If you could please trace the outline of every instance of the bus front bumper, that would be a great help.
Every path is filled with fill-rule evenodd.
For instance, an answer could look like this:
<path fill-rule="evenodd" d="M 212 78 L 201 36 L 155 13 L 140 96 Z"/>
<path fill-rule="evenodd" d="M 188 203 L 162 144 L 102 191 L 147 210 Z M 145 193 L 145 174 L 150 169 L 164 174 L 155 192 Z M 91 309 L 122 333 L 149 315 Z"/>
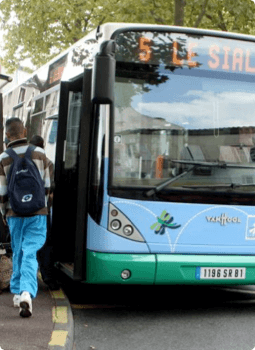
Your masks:
<path fill-rule="evenodd" d="M 187 284 L 199 285 L 212 284 L 232 284 L 236 285 L 243 284 L 255 284 L 255 256 L 242 256 L 234 255 L 230 256 L 218 255 L 191 255 L 169 254 L 124 254 L 95 252 L 87 250 L 87 275 L 86 282 L 96 284 L 143 284 L 147 285 L 158 284 L 170 284 L 174 285 Z M 206 279 L 200 278 L 199 272 L 202 267 L 206 267 L 212 274 L 216 274 L 221 267 L 221 271 L 227 271 L 227 277 L 222 273 L 222 278 L 216 278 Z M 233 277 L 237 268 L 245 268 L 245 279 L 233 278 Z M 129 278 L 122 278 L 128 276 L 127 270 L 131 273 Z M 229 277 L 230 271 L 232 275 Z"/>

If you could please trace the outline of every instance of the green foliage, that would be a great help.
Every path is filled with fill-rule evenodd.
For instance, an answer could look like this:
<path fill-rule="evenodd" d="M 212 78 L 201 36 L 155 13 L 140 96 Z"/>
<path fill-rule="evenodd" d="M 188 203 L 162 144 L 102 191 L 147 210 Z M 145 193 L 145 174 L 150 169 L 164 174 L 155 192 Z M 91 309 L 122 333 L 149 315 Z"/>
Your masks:
<path fill-rule="evenodd" d="M 230 31 L 248 34 L 255 34 L 254 18 L 255 10 L 255 5 L 252 0 L 166 0 L 87 0 L 1 0 L 0 9 L 3 18 L 2 27 L 5 31 L 4 57 L 2 57 L 2 63 L 10 72 L 16 69 L 22 60 L 29 58 L 35 66 L 40 66 L 84 36 L 98 25 L 107 22 L 120 22 L 174 25 L 174 21 L 180 23 L 184 23 L 184 26 Z M 181 7 L 180 16 L 184 18 L 174 18 L 177 6 Z"/>
<path fill-rule="evenodd" d="M 93 0 L 85 2 L 82 0 L 3 0 L 0 4 L 0 10 L 3 15 L 3 20 L 2 29 L 7 30 L 4 38 L 5 44 L 5 55 L 2 61 L 3 65 L 10 70 L 14 70 L 21 60 L 31 57 L 32 63 L 36 66 L 42 65 L 57 54 L 62 51 L 85 35 L 85 32 L 90 30 L 96 26 L 102 18 L 103 12 L 98 10 L 97 14 L 95 10 L 102 4 L 101 0 Z M 101 17 L 97 15 L 101 13 Z"/>
<path fill-rule="evenodd" d="M 205 12 L 201 21 L 198 26 L 199 28 L 203 28 L 216 30 L 220 30 L 232 32 L 236 32 L 246 34 L 253 34 L 254 28 L 255 28 L 254 24 L 255 5 L 253 1 L 249 0 L 238 0 L 240 1 L 232 0 L 193 0 L 187 2 L 185 10 L 185 26 L 195 26 L 196 20 L 199 16 L 203 10 L 204 5 L 206 4 L 205 8 Z"/>

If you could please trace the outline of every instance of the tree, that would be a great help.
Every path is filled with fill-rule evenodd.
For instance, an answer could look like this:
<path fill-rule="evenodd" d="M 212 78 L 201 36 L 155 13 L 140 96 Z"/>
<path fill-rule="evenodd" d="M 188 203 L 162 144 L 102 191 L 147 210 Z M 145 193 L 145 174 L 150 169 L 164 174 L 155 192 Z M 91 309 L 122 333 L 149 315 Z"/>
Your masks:
<path fill-rule="evenodd" d="M 42 65 L 57 54 L 65 49 L 83 36 L 89 31 L 94 28 L 97 23 L 100 23 L 101 18 L 98 18 L 95 9 L 101 4 L 96 0 L 86 1 L 80 0 L 3 0 L 0 5 L 0 10 L 3 16 L 3 28 L 6 32 L 5 37 L 5 55 L 3 61 L 4 66 L 11 70 L 17 66 L 21 60 L 28 58 L 32 58 L 32 63 L 36 66 Z"/>
<path fill-rule="evenodd" d="M 86 1 L 82 0 L 4 0 L 0 1 L 0 10 L 2 14 L 2 27 L 5 31 L 4 46 L 4 55 L 1 62 L 11 73 L 25 58 L 30 58 L 35 67 L 43 64 L 84 36 L 98 25 L 107 22 L 127 22 L 176 25 L 236 32 L 250 34 L 255 34 L 254 22 L 255 4 L 250 0 L 159 0 L 90 0 Z"/>

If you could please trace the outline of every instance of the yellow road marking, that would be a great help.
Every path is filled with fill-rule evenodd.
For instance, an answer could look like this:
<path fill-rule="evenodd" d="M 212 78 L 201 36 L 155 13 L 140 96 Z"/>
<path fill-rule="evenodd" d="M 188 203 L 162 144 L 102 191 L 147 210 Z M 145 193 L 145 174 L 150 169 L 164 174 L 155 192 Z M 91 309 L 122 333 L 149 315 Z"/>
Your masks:
<path fill-rule="evenodd" d="M 52 298 L 59 299 L 65 299 L 65 296 L 62 290 L 63 289 L 61 289 L 54 291 L 50 291 Z"/>
<path fill-rule="evenodd" d="M 53 323 L 66 323 L 68 322 L 67 307 L 65 306 L 56 306 L 58 307 L 53 307 L 52 312 L 52 317 Z"/>
<path fill-rule="evenodd" d="M 52 334 L 51 339 L 48 345 L 51 346 L 65 346 L 66 341 L 68 333 L 68 331 L 58 330 L 56 330 L 52 332 Z"/>

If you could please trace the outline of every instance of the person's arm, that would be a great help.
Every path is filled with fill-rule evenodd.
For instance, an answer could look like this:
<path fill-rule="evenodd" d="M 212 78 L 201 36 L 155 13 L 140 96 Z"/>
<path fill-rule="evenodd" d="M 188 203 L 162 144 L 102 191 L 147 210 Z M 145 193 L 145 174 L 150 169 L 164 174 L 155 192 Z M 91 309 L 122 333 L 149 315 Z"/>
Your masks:
<path fill-rule="evenodd" d="M 49 207 L 51 207 L 53 203 L 53 193 L 55 185 L 54 184 L 54 166 L 52 162 L 47 158 L 49 170 L 50 178 L 50 190 L 48 202 Z"/>
<path fill-rule="evenodd" d="M 0 165 L 0 209 L 2 216 L 4 224 L 6 224 L 6 218 L 5 220 L 6 214 L 6 206 L 8 201 L 7 188 L 7 183 L 6 174 L 5 174 L 3 165 L 1 160 Z"/>
<path fill-rule="evenodd" d="M 44 153 L 43 163 L 44 165 L 44 173 L 43 178 L 45 190 L 45 196 L 46 194 L 47 203 L 49 200 L 50 189 L 51 187 L 50 172 L 49 165 L 46 157 Z"/>

